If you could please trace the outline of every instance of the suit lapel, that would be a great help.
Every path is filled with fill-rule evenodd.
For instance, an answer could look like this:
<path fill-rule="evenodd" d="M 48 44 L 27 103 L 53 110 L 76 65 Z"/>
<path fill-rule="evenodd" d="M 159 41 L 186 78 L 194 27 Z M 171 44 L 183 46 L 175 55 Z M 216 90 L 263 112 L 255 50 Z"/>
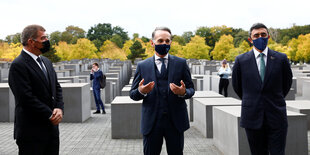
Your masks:
<path fill-rule="evenodd" d="M 170 55 L 168 55 L 168 94 L 170 93 L 169 89 L 170 91 L 170 83 L 174 82 L 173 81 L 174 69 L 175 71 L 174 66 L 175 66 L 174 63 L 175 63 L 174 61 L 174 57 Z"/>
<path fill-rule="evenodd" d="M 156 69 L 155 64 L 156 66 L 155 61 L 155 56 L 154 56 L 151 58 L 150 65 L 147 66 L 151 66 L 150 71 L 151 76 L 150 74 L 150 76 L 153 82 L 154 80 L 155 84 L 154 86 L 157 93 L 158 91 L 157 82 L 156 71 L 157 67 Z"/>
<path fill-rule="evenodd" d="M 274 51 L 273 51 L 268 48 L 267 61 L 265 76 L 264 81 L 264 85 L 266 84 L 271 74 L 275 57 L 274 56 Z"/>
<path fill-rule="evenodd" d="M 22 50 L 22 54 L 26 61 L 33 70 L 38 74 L 39 78 L 43 81 L 44 85 L 48 88 L 48 83 L 42 70 L 41 69 L 32 57 L 23 51 Z"/>

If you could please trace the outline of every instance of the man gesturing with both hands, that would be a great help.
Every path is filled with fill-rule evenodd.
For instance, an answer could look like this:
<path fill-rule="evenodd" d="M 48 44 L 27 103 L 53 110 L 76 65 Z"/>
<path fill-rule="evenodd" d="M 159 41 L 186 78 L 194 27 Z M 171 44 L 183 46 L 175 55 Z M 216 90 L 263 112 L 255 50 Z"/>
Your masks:
<path fill-rule="evenodd" d="M 165 139 L 168 154 L 174 154 L 179 155 L 183 154 L 184 142 L 184 132 L 190 127 L 189 122 L 185 99 L 191 98 L 195 94 L 190 72 L 185 59 L 174 56 L 168 54 L 171 43 L 171 32 L 169 28 L 163 27 L 157 27 L 152 34 L 151 45 L 155 48 L 155 52 L 154 56 L 138 63 L 132 87 L 130 91 L 130 97 L 134 100 L 139 100 L 143 99 L 141 123 L 141 132 L 143 135 L 144 154 L 149 155 L 159 155 L 161 151 L 164 137 Z"/>

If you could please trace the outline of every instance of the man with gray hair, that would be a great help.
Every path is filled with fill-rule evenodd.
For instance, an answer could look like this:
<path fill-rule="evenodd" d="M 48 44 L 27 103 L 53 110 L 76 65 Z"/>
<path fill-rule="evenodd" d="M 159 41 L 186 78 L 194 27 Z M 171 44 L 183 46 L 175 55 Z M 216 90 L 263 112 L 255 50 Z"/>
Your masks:
<path fill-rule="evenodd" d="M 141 132 L 143 136 L 144 155 L 160 155 L 164 137 L 165 139 L 167 151 L 169 155 L 182 155 L 184 146 L 184 132 L 190 127 L 185 100 L 191 98 L 195 92 L 190 72 L 185 59 L 168 54 L 172 40 L 170 28 L 165 27 L 160 27 L 155 29 L 152 35 L 151 45 L 154 47 L 155 51 L 154 56 L 138 63 L 132 87 L 130 91 L 130 97 L 134 100 L 143 100 L 142 109 Z"/>
<path fill-rule="evenodd" d="M 48 52 L 50 48 L 50 44 L 44 29 L 41 25 L 30 25 L 23 29 L 21 37 L 23 48 L 20 55 L 12 62 L 9 73 L 9 85 L 15 97 L 15 111 L 14 134 L 14 140 L 15 138 L 19 149 L 19 154 L 24 155 L 34 154 L 39 155 L 59 155 L 59 131 L 58 124 L 62 121 L 64 105 L 62 94 L 62 89 L 57 81 L 57 77 L 52 64 L 47 58 L 41 55 L 43 53 Z"/>

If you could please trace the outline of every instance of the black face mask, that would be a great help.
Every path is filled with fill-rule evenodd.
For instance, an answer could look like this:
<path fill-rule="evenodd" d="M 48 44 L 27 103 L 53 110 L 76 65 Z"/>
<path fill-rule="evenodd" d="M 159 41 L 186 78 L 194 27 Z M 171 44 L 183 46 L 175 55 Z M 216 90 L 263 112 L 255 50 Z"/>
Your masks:
<path fill-rule="evenodd" d="M 43 54 L 49 51 L 50 47 L 50 42 L 51 41 L 47 40 L 43 42 L 42 41 L 42 45 L 43 47 L 39 49 L 42 53 Z"/>

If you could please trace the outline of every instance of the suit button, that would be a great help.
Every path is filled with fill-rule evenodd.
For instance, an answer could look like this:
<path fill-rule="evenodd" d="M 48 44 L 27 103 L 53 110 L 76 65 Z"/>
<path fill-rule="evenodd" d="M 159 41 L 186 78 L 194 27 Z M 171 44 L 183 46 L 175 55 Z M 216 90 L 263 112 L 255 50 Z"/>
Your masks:
<path fill-rule="evenodd" d="M 54 97 L 52 95 L 52 100 L 54 100 Z"/>

